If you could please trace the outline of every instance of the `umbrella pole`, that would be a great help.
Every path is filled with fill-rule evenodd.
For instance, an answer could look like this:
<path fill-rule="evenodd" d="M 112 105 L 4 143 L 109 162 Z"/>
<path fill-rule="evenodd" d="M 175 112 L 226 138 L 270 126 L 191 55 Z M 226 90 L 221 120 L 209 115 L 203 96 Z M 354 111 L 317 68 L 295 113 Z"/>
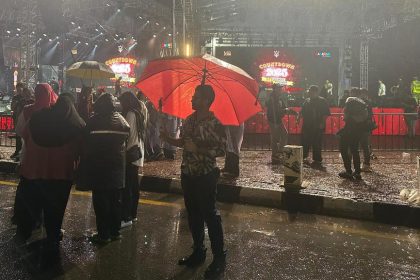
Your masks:
<path fill-rule="evenodd" d="M 203 71 L 203 75 L 202 78 L 201 85 L 205 85 L 206 76 L 208 71 L 206 68 L 206 61 L 204 67 Z"/>

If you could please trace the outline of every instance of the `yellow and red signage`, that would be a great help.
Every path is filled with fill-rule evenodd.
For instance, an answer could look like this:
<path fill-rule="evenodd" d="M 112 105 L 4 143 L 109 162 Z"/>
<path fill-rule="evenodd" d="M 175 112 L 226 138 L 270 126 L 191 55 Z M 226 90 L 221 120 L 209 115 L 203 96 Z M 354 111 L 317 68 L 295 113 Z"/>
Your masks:
<path fill-rule="evenodd" d="M 107 65 L 113 70 L 116 75 L 116 79 L 117 78 L 121 77 L 123 83 L 133 84 L 134 83 L 136 79 L 135 74 L 135 68 L 137 64 L 137 60 L 133 58 L 123 57 L 118 57 L 107 60 L 105 63 Z"/>
<path fill-rule="evenodd" d="M 292 72 L 297 67 L 293 64 L 282 62 L 270 62 L 264 63 L 259 65 L 261 81 L 266 83 L 271 84 L 275 83 L 287 86 L 293 86 L 294 82 L 290 79 L 292 76 Z"/>

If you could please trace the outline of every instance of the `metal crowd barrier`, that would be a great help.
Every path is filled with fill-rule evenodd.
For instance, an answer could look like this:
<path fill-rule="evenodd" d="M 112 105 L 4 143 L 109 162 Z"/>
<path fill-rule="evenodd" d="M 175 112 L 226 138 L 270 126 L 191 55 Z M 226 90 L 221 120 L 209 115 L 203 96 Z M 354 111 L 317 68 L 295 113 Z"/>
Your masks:
<path fill-rule="evenodd" d="M 371 141 L 371 146 L 373 150 L 385 151 L 420 150 L 420 120 L 417 119 L 417 113 L 375 113 L 373 117 L 377 126 L 372 132 Z M 268 122 L 265 113 L 261 112 L 258 116 L 254 117 L 245 124 L 246 127 L 242 149 L 247 150 L 270 150 L 270 135 Z M 338 139 L 336 135 L 340 128 L 344 127 L 343 113 L 331 113 L 326 122 L 326 129 L 323 138 L 323 151 L 338 151 L 339 147 Z M 301 135 L 300 131 L 302 123 L 298 126 L 295 125 L 295 116 L 287 115 L 283 118 L 283 122 L 289 133 L 288 138 L 288 144 L 297 145 L 301 145 Z"/>
<path fill-rule="evenodd" d="M 15 138 L 14 125 L 12 117 L 10 114 L 0 114 L 0 146 L 7 147 L 15 147 Z"/>
<path fill-rule="evenodd" d="M 381 151 L 420 150 L 420 120 L 417 119 L 417 113 L 374 113 L 374 119 L 378 127 L 372 131 L 371 142 L 372 149 Z M 243 150 L 270 150 L 270 135 L 268 122 L 265 113 L 261 112 L 245 124 L 245 128 L 244 141 L 242 147 Z M 326 132 L 323 138 L 323 151 L 338 151 L 338 140 L 336 136 L 337 131 L 344 126 L 343 113 L 332 113 L 326 122 Z M 0 114 L 0 146 L 7 147 L 15 147 L 15 136 L 13 120 L 10 114 Z M 288 138 L 288 144 L 300 145 L 301 141 L 300 126 L 295 126 L 295 116 L 287 115 L 282 119 L 289 133 Z M 409 133 L 409 125 L 412 129 L 412 133 Z"/>

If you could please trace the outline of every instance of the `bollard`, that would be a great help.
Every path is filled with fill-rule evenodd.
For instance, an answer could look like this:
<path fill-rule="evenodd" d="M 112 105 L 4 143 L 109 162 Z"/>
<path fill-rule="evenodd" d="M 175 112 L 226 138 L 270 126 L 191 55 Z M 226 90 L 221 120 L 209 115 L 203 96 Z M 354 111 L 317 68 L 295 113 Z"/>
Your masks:
<path fill-rule="evenodd" d="M 418 156 L 416 157 L 417 167 L 417 171 L 416 169 L 417 175 L 417 189 L 420 190 L 420 156 Z"/>
<path fill-rule="evenodd" d="M 301 146 L 290 145 L 286 145 L 283 152 L 284 156 L 284 187 L 291 189 L 298 189 L 302 188 L 303 178 L 302 174 L 303 170 L 303 147 Z"/>

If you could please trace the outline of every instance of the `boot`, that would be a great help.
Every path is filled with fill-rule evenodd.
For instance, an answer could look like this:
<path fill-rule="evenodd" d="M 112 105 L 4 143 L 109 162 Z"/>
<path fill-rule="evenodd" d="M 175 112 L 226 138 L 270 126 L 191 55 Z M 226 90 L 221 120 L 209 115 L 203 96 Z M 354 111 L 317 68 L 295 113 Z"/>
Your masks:
<path fill-rule="evenodd" d="M 226 265 L 226 252 L 225 250 L 222 254 L 218 255 L 214 255 L 212 263 L 210 264 L 206 270 L 204 275 L 205 279 L 213 279 L 218 277 L 224 272 Z"/>
<path fill-rule="evenodd" d="M 189 256 L 183 258 L 178 261 L 178 265 L 184 265 L 188 267 L 195 267 L 203 263 L 205 263 L 204 262 L 206 258 L 206 253 L 207 249 L 206 248 L 202 248 L 200 249 L 194 249 L 193 253 Z"/>

